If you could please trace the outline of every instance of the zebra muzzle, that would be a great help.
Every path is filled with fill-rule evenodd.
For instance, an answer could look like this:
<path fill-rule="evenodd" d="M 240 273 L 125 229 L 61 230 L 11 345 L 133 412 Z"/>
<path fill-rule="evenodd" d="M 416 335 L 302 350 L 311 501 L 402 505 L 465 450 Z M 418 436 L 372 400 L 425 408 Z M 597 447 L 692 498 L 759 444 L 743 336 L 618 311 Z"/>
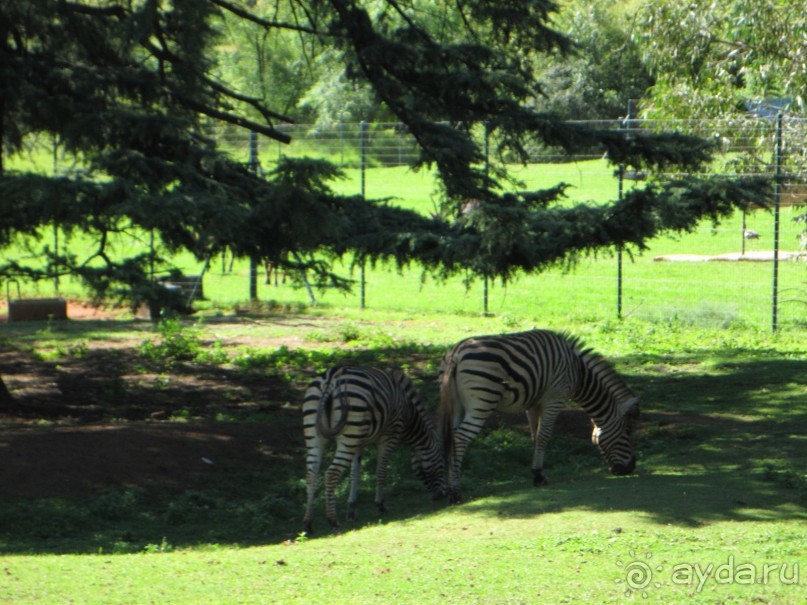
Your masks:
<path fill-rule="evenodd" d="M 438 501 L 444 498 L 448 495 L 448 490 L 444 487 L 437 487 L 431 491 L 431 500 L 434 502 Z"/>
<path fill-rule="evenodd" d="M 636 460 L 635 456 L 631 456 L 627 463 L 616 463 L 612 465 L 611 470 L 613 474 L 618 476 L 631 474 L 635 470 Z"/>

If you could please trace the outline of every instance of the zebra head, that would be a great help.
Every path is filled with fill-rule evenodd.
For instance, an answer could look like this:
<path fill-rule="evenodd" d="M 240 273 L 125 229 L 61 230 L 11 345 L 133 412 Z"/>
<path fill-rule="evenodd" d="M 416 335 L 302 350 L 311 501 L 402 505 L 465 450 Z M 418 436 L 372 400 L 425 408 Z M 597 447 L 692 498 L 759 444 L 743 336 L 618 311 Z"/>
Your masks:
<path fill-rule="evenodd" d="M 438 458 L 432 455 L 422 456 L 415 452 L 411 460 L 411 467 L 414 473 L 424 484 L 431 494 L 432 500 L 436 501 L 444 497 L 447 492 L 444 470 L 443 458 L 438 449 Z"/>
<path fill-rule="evenodd" d="M 603 426 L 594 425 L 592 432 L 592 442 L 597 446 L 609 465 L 611 472 L 616 475 L 628 475 L 634 471 L 636 463 L 633 447 L 632 433 L 639 414 L 638 398 L 633 397 L 619 406 L 619 414 Z"/>
<path fill-rule="evenodd" d="M 444 468 L 444 458 L 438 442 L 435 427 L 422 405 L 417 391 L 410 379 L 399 370 L 393 370 L 392 375 L 398 386 L 403 399 L 402 404 L 402 419 L 404 424 L 402 437 L 412 448 L 411 468 L 414 473 L 424 484 L 431 494 L 433 501 L 442 498 L 446 493 L 446 488 Z"/>

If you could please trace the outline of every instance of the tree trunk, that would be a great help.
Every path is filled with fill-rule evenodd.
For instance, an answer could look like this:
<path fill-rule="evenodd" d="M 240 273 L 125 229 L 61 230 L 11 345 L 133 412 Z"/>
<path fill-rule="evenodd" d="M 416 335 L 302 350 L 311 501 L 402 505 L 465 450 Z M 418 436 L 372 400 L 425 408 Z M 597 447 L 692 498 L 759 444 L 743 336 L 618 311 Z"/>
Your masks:
<path fill-rule="evenodd" d="M 5 385 L 3 381 L 2 376 L 0 376 L 0 404 L 10 403 L 14 400 L 10 392 Z"/>

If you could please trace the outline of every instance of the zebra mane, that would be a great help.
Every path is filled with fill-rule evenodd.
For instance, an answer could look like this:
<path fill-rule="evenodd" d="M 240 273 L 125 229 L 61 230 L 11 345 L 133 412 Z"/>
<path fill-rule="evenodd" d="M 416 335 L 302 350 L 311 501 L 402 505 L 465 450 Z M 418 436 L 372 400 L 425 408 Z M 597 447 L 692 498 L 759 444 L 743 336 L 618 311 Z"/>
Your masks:
<path fill-rule="evenodd" d="M 633 393 L 611 363 L 599 353 L 585 344 L 581 338 L 564 332 L 562 335 L 587 369 L 613 393 L 616 401 L 621 406 L 625 403 L 636 398 Z"/>

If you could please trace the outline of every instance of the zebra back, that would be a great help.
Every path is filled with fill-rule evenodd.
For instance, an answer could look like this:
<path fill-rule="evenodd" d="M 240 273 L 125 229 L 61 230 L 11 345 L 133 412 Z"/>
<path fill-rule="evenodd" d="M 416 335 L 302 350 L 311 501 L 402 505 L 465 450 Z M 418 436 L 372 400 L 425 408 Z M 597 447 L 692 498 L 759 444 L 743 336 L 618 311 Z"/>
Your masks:
<path fill-rule="evenodd" d="M 402 407 L 401 396 L 392 375 L 386 371 L 369 367 L 344 366 L 331 368 L 323 375 L 313 381 L 309 387 L 304 405 L 304 415 L 315 415 L 314 428 L 323 437 L 330 439 L 344 436 L 353 441 L 367 442 L 391 431 L 397 433 L 400 429 Z"/>
<path fill-rule="evenodd" d="M 480 392 L 484 391 L 484 383 L 508 383 L 507 392 L 513 403 L 527 406 L 538 400 L 550 389 L 580 404 L 596 424 L 603 424 L 615 417 L 620 418 L 629 412 L 635 412 L 637 399 L 610 363 L 583 343 L 581 339 L 565 333 L 558 333 L 546 330 L 532 330 L 517 333 L 466 338 L 454 345 L 445 355 L 441 370 L 439 415 L 442 441 L 445 455 L 450 457 L 453 444 L 452 434 L 457 403 L 457 365 L 463 363 L 463 373 L 475 374 Z"/>

